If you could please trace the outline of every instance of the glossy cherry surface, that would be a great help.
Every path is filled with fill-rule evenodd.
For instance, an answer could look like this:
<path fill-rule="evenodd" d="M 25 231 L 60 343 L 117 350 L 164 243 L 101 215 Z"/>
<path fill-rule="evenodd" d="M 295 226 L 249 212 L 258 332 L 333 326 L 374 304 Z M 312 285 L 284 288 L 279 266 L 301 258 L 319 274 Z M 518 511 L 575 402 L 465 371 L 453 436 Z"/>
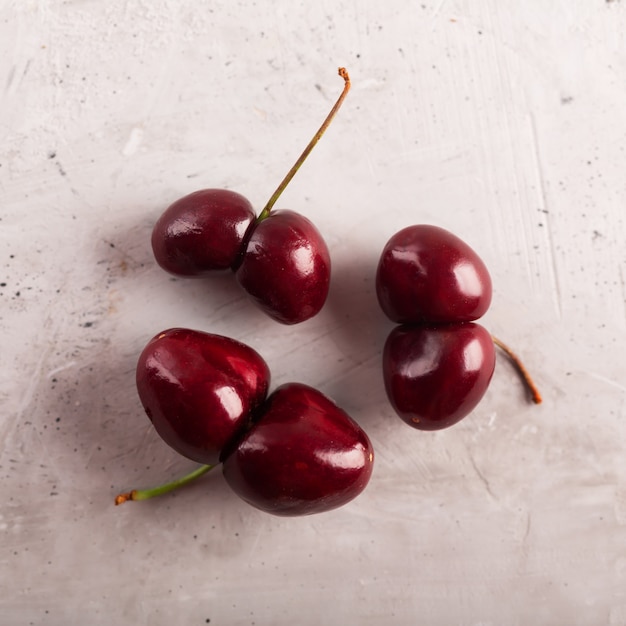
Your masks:
<path fill-rule="evenodd" d="M 246 232 L 254 221 L 256 216 L 252 206 L 246 198 L 235 192 L 222 189 L 204 189 L 187 195 L 170 205 L 157 221 L 153 229 L 151 241 L 154 255 L 159 265 L 168 272 L 178 276 L 198 276 L 217 270 L 226 270 L 236 264 L 241 253 Z"/>
<path fill-rule="evenodd" d="M 300 214 L 289 210 L 276 210 L 255 225 L 250 235 L 240 264 L 236 271 L 236 277 L 240 285 L 265 312 L 276 320 L 286 324 L 295 324 L 306 320 L 317 314 L 325 303 L 329 289 L 331 265 L 330 255 L 326 243 L 312 222 Z"/>
<path fill-rule="evenodd" d="M 270 381 L 269 368 L 260 355 L 250 347 L 231 338 L 188 329 L 171 329 L 158 334 L 146 345 L 139 358 L 136 370 L 136 383 L 142 405 L 157 431 L 164 441 L 181 454 L 200 463 L 217 464 L 222 450 L 233 443 L 248 424 L 252 413 L 266 398 Z"/>
<path fill-rule="evenodd" d="M 399 323 L 441 323 L 473 321 L 482 316 L 488 309 L 492 296 L 492 285 L 489 273 L 484 263 L 472 248 L 455 235 L 442 228 L 429 225 L 414 225 L 403 229 L 390 238 L 382 252 L 377 269 L 376 282 L 376 291 L 381 308 L 392 321 Z"/>
<path fill-rule="evenodd" d="M 394 409 L 407 424 L 422 430 L 437 430 L 453 425 L 471 412 L 480 401 L 487 389 L 495 368 L 495 351 L 491 335 L 479 323 L 465 323 L 435 326 L 398 326 L 390 334 L 383 350 L 383 377 L 388 397 Z"/>
<path fill-rule="evenodd" d="M 299 383 L 290 383 L 277 388 L 270 396 L 256 416 L 254 425 L 247 431 L 229 456 L 224 460 L 223 473 L 230 487 L 248 503 L 264 511 L 278 515 L 305 515 L 322 512 L 342 506 L 360 494 L 368 483 L 372 472 L 374 456 L 372 445 L 365 432 L 341 409 L 319 391 Z"/>

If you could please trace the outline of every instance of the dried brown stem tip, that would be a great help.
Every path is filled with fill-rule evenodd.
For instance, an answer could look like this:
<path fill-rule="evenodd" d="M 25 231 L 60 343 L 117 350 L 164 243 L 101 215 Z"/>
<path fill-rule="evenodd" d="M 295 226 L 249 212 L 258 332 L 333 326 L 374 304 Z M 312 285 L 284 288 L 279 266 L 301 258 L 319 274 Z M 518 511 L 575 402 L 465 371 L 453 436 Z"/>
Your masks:
<path fill-rule="evenodd" d="M 115 506 L 120 505 L 130 500 L 135 500 L 134 495 L 135 491 L 133 489 L 133 491 L 122 493 L 116 496 L 115 501 Z"/>
<path fill-rule="evenodd" d="M 503 342 L 496 337 L 492 335 L 492 339 L 495 345 L 505 353 L 517 370 L 530 393 L 532 401 L 536 404 L 539 404 L 543 401 L 540 393 L 528 371 L 518 356 Z"/>

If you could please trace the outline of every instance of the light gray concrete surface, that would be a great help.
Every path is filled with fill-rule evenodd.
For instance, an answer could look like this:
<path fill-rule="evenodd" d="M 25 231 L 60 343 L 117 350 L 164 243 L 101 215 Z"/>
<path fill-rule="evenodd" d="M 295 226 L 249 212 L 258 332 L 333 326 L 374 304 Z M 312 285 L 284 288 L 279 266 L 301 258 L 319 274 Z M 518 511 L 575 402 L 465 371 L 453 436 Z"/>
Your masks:
<path fill-rule="evenodd" d="M 497 626 L 626 625 L 626 0 L 478 0 L 271 2 L 2 0 L 0 4 L 0 481 L 0 622 L 4 625 L 361 625 Z M 361 497 L 333 513 L 285 520 L 256 511 L 230 492 L 218 471 L 173 495 L 115 508 L 112 497 L 121 490 L 158 484 L 194 467 L 160 442 L 141 409 L 134 385 L 135 360 L 150 336 L 175 325 L 235 336 L 260 351 L 271 366 L 274 385 L 298 379 L 330 395 L 368 430 L 377 454 L 373 479 Z M 494 283 L 494 302 L 483 323 L 520 353 L 544 394 L 543 405 L 530 405 L 510 364 L 499 358 L 492 385 L 478 408 L 460 424 L 435 434 L 413 431 L 394 415 L 384 394 L 380 368 L 382 344 L 392 326 L 378 309 L 372 279 L 385 241 L 403 226 L 424 222 L 449 228 L 473 246 L 489 266 Z M 148 242 L 154 220 L 176 197 L 206 186 L 239 190 L 260 209 L 320 123 L 341 89 L 339 65 L 348 67 L 354 85 L 338 117 L 278 203 L 312 218 L 328 242 L 334 263 L 330 299 L 319 317 L 296 327 L 280 326 L 255 309 L 229 277 L 200 281 L 171 279 L 155 265 Z"/>

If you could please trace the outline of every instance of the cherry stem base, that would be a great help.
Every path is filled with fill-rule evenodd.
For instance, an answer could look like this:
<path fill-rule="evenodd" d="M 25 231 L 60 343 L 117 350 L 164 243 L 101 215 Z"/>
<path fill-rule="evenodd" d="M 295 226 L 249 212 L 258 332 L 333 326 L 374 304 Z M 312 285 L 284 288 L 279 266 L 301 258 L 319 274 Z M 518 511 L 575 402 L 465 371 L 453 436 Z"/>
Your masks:
<path fill-rule="evenodd" d="M 542 397 L 531 376 L 519 357 L 513 352 L 509 346 L 496 337 L 492 335 L 493 343 L 507 356 L 518 372 L 530 394 L 532 401 L 536 404 L 540 404 L 542 401 Z"/>
<path fill-rule="evenodd" d="M 129 501 L 135 501 L 144 500 L 163 495 L 179 488 L 193 481 L 213 469 L 216 465 L 204 465 L 197 468 L 183 477 L 159 486 L 151 488 L 139 490 L 137 489 L 117 495 L 115 499 L 115 505 L 119 505 Z"/>

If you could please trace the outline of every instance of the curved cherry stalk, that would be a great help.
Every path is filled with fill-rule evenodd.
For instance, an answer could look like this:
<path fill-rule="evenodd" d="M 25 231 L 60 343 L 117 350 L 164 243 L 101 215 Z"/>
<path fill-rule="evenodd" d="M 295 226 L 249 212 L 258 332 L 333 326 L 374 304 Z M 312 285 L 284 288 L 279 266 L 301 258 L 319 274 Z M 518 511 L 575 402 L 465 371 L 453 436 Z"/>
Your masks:
<path fill-rule="evenodd" d="M 131 491 L 122 493 L 116 496 L 115 501 L 115 505 L 119 505 L 129 501 L 136 501 L 145 500 L 168 493 L 189 483 L 207 473 L 217 465 L 202 465 L 186 475 L 180 478 L 162 485 L 155 487 L 141 490 L 135 489 Z"/>
<path fill-rule="evenodd" d="M 282 193 L 320 139 L 323 135 L 348 94 L 351 84 L 348 72 L 345 68 L 340 67 L 337 72 L 344 80 L 344 88 L 337 100 L 320 127 L 297 160 L 291 168 L 270 198 L 265 206 L 257 218 L 257 223 L 268 217 L 272 208 Z"/>
<path fill-rule="evenodd" d="M 492 339 L 494 343 L 509 359 L 516 369 L 529 393 L 533 403 L 538 404 L 542 403 L 542 397 L 530 374 L 518 356 L 514 353 L 510 347 L 498 338 L 492 335 Z"/>

